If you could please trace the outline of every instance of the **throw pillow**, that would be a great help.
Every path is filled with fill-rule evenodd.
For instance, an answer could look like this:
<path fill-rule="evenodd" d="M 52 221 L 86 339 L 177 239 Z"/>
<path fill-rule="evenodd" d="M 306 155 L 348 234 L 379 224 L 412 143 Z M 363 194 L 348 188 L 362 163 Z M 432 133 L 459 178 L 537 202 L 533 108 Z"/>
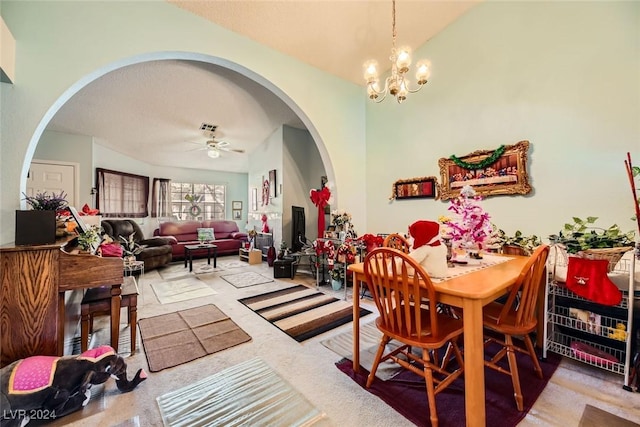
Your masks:
<path fill-rule="evenodd" d="M 198 240 L 201 241 L 211 241 L 215 240 L 214 232 L 214 228 L 198 228 L 197 231 Z"/>

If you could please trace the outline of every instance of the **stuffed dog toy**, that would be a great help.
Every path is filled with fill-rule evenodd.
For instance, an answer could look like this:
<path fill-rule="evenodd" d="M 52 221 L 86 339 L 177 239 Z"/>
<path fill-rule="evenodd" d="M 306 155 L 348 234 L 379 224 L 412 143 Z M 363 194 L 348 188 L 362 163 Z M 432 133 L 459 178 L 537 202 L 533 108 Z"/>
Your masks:
<path fill-rule="evenodd" d="M 1 413 L 0 426 L 4 427 L 25 426 L 31 419 L 50 420 L 62 417 L 80 409 L 88 403 L 91 395 L 90 389 L 92 385 L 105 383 L 109 378 L 115 378 L 118 389 L 122 392 L 129 392 L 148 377 L 143 370 L 139 369 L 131 381 L 127 380 L 126 372 L 127 366 L 123 358 L 115 353 L 114 349 L 108 346 L 101 346 L 78 355 L 66 357 L 44 356 L 34 356 L 16 361 L 0 370 L 0 407 Z"/>

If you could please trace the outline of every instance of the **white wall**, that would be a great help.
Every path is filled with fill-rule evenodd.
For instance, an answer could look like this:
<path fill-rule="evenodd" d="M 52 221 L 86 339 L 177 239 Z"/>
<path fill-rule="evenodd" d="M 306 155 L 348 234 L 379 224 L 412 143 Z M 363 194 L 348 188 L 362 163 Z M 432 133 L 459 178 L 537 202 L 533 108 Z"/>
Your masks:
<path fill-rule="evenodd" d="M 430 58 L 434 67 L 430 82 L 418 93 L 412 95 L 400 106 L 393 102 L 367 105 L 367 190 L 368 232 L 404 232 L 415 219 L 436 219 L 447 212 L 448 202 L 425 199 L 387 201 L 395 180 L 434 175 L 440 177 L 438 159 L 454 154 L 460 156 L 482 149 L 492 150 L 501 145 L 528 139 L 531 143 L 528 168 L 533 192 L 526 196 L 499 196 L 485 199 L 483 205 L 498 226 L 508 232 L 517 230 L 545 237 L 556 232 L 573 217 L 597 216 L 604 227 L 616 222 L 625 231 L 634 230 L 632 197 L 623 161 L 630 150 L 636 166 L 640 163 L 640 2 L 485 2 L 472 9 L 440 34 L 414 53 L 415 58 Z"/>
<path fill-rule="evenodd" d="M 283 155 L 284 171 L 284 190 L 283 237 L 290 248 L 292 244 L 292 217 L 291 206 L 298 206 L 303 207 L 305 211 L 305 236 L 312 241 L 317 235 L 317 209 L 311 201 L 309 193 L 311 189 L 320 189 L 321 179 L 326 173 L 319 153 L 308 131 L 284 126 L 284 151 Z"/>
<path fill-rule="evenodd" d="M 58 132 L 49 131 L 42 134 L 41 142 L 37 147 L 34 158 L 40 160 L 49 160 L 78 163 L 79 165 L 79 199 L 76 203 L 76 207 L 79 209 L 86 204 L 94 208 L 93 198 L 91 194 L 91 188 L 93 187 L 94 177 L 92 164 L 93 154 L 93 138 L 82 135 L 74 135 Z"/>
<path fill-rule="evenodd" d="M 15 84 L 0 83 L 0 93 L 2 142 L 0 149 L 0 244 L 12 242 L 14 234 L 14 210 L 21 208 L 20 195 L 26 185 L 26 174 L 38 141 L 48 122 L 63 103 L 84 86 L 107 72 L 129 64 L 150 60 L 171 58 L 203 60 L 228 67 L 250 77 L 273 91 L 299 115 L 318 144 L 324 163 L 334 163 L 327 173 L 340 186 L 340 194 L 354 203 L 356 215 L 366 218 L 364 202 L 365 190 L 364 182 L 349 179 L 351 172 L 364 176 L 364 163 L 354 167 L 348 164 L 350 158 L 364 158 L 364 101 L 361 88 L 258 44 L 165 2 L 141 2 L 137 1 L 105 2 L 19 1 L 3 0 L 0 13 L 16 40 L 16 69 Z M 338 152 L 345 153 L 345 146 L 348 157 L 338 157 Z"/>
<path fill-rule="evenodd" d="M 282 238 L 283 197 L 280 191 L 280 185 L 283 175 L 283 129 L 281 125 L 271 135 L 250 154 L 249 160 L 250 170 L 248 176 L 249 187 L 258 189 L 258 196 L 257 211 L 251 212 L 249 216 L 249 227 L 255 228 L 258 232 L 262 230 L 262 225 L 261 216 L 266 214 L 268 224 L 270 231 L 273 235 L 273 242 L 276 249 L 279 249 Z M 276 170 L 276 197 L 269 197 L 268 202 L 262 200 L 262 185 L 265 180 L 269 180 L 269 170 Z"/>

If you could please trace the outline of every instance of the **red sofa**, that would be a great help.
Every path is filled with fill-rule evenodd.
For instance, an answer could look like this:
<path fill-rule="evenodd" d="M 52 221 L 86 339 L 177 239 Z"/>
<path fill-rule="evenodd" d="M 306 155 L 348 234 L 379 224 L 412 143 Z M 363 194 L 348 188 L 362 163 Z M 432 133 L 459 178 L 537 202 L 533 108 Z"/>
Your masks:
<path fill-rule="evenodd" d="M 248 241 L 248 233 L 240 232 L 237 223 L 233 221 L 219 220 L 206 220 L 204 221 L 174 221 L 164 222 L 160 224 L 159 228 L 154 230 L 154 236 L 159 236 L 170 239 L 171 243 L 173 259 L 184 259 L 185 253 L 184 246 L 191 244 L 198 244 L 197 233 L 197 228 L 213 228 L 215 240 L 210 243 L 217 245 L 217 255 L 232 254 L 238 254 L 239 249 Z"/>

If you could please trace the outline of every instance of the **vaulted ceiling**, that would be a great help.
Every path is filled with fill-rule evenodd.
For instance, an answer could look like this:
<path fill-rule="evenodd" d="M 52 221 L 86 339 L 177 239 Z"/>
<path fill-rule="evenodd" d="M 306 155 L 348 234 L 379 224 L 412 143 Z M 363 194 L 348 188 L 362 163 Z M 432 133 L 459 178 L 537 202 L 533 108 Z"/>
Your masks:
<path fill-rule="evenodd" d="M 152 164 L 240 172 L 248 171 L 248 154 L 282 124 L 304 127 L 296 114 L 268 90 L 249 79 L 223 67 L 204 63 L 173 60 L 147 62 L 118 69 L 89 84 L 64 105 L 47 127 L 51 130 L 93 136 L 101 144 L 127 155 Z M 391 1 L 290 1 L 185 1 L 167 0 L 174 5 L 332 74 L 363 86 L 362 65 L 366 59 L 377 59 L 381 65 L 387 64 L 391 46 Z M 396 5 L 397 45 L 421 46 L 474 5 L 476 1 L 421 1 L 399 0 Z M 244 150 L 245 154 L 224 151 L 219 159 L 207 158 L 205 146 L 210 135 L 199 128 L 203 123 L 217 125 L 216 138 L 229 143 L 229 148 Z"/>

